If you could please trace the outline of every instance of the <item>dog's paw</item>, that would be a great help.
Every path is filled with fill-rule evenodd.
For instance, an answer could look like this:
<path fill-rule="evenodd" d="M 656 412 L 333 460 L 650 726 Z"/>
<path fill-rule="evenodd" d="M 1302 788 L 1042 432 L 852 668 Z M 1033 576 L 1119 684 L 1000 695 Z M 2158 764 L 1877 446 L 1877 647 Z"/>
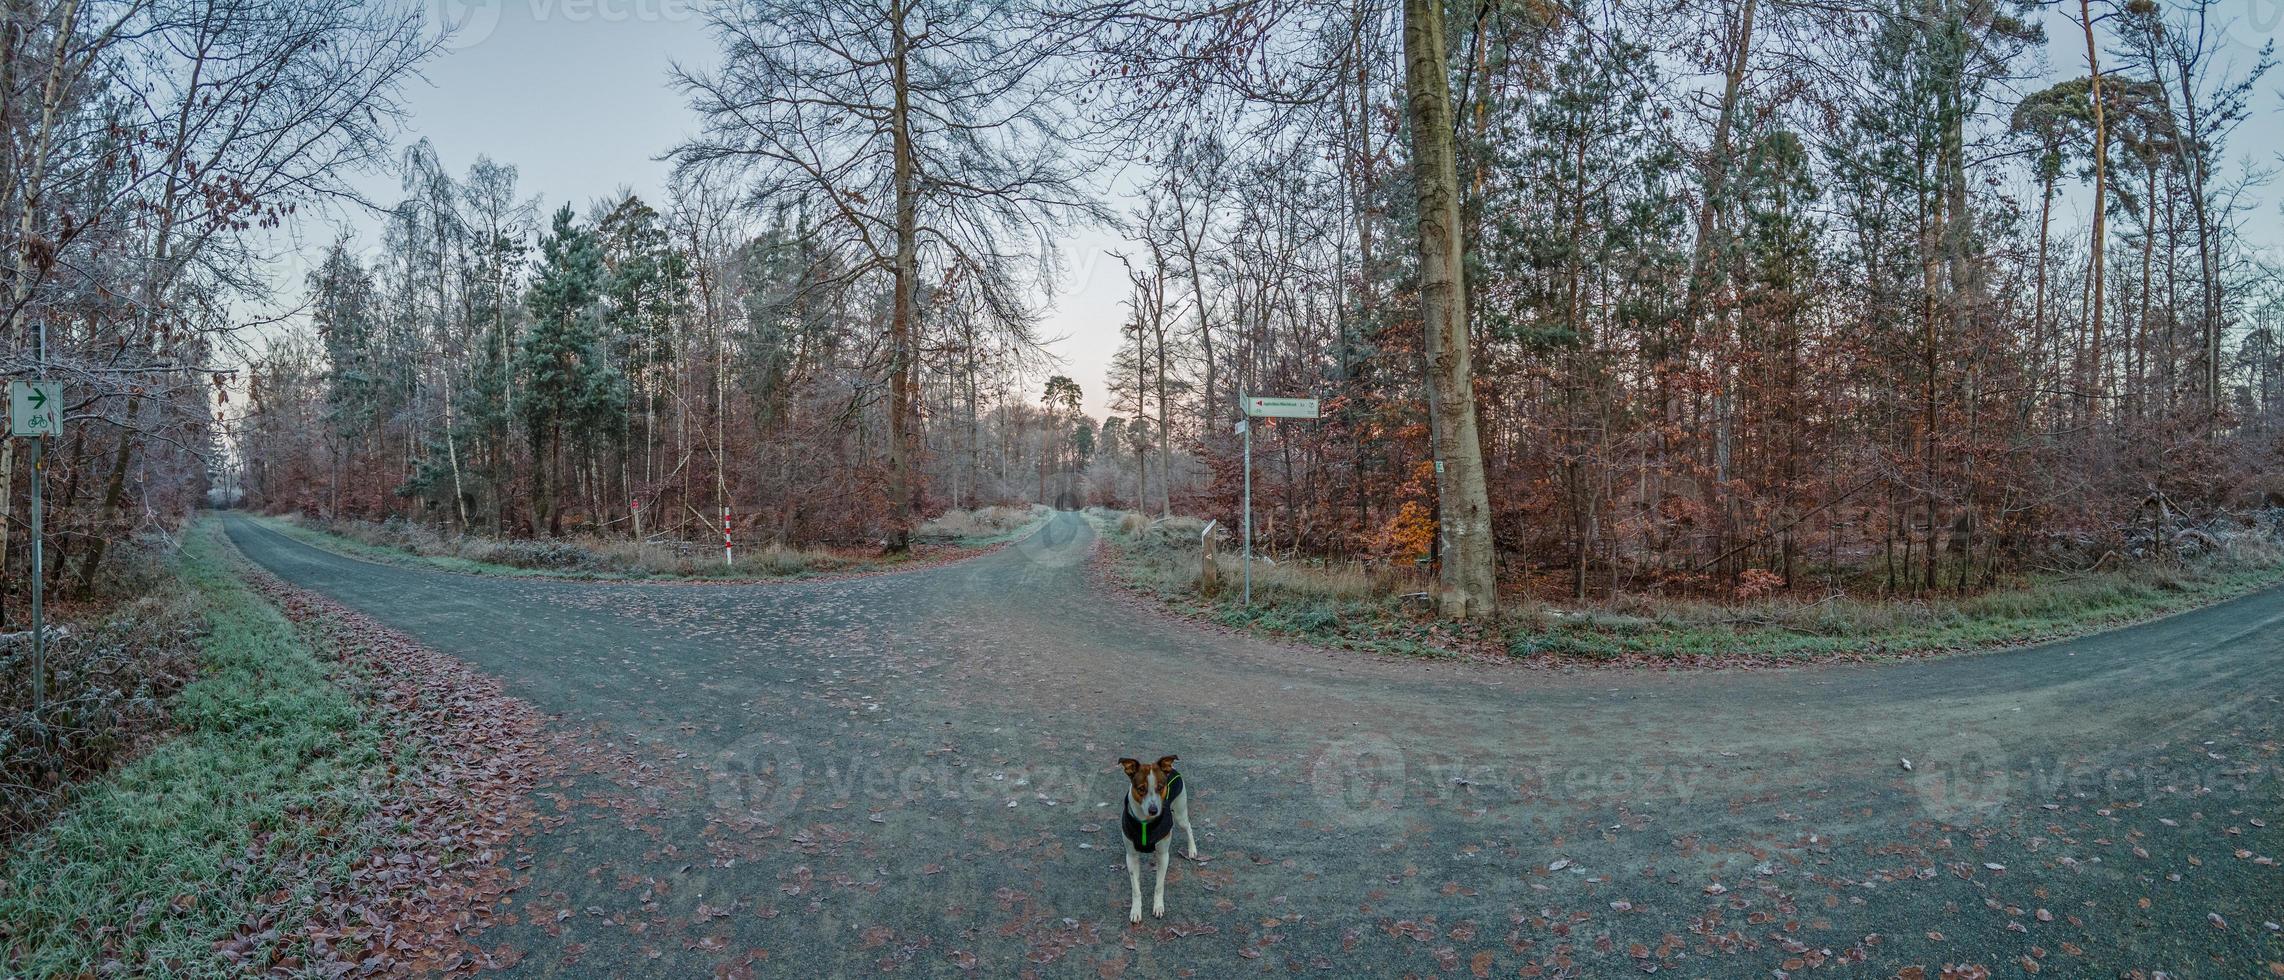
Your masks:
<path fill-rule="evenodd" d="M 1152 914 L 1153 917 L 1163 919 L 1165 912 L 1164 902 L 1160 900 L 1153 903 Z"/>
<path fill-rule="evenodd" d="M 1187 852 L 1185 856 L 1190 860 L 1194 862 L 1202 862 L 1206 859 L 1201 858 L 1198 851 L 1192 846 Z"/>
<path fill-rule="evenodd" d="M 1140 905 L 1135 905 L 1130 910 L 1129 918 L 1130 924 L 1139 925 L 1142 921 L 1142 915 Z"/>

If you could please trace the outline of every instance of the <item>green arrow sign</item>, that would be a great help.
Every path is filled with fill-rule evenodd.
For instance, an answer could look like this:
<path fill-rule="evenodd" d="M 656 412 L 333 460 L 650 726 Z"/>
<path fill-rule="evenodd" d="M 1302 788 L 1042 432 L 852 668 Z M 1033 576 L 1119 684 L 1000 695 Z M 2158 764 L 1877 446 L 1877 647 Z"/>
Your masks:
<path fill-rule="evenodd" d="M 44 381 L 33 382 L 15 381 L 10 384 L 11 434 L 18 437 L 41 437 L 52 436 L 60 432 L 62 393 L 61 383 Z"/>

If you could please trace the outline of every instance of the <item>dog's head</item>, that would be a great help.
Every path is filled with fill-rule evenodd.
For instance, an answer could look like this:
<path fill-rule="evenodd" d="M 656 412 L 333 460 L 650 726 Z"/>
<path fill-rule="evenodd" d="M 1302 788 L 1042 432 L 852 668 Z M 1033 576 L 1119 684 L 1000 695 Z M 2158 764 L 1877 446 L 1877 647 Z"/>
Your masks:
<path fill-rule="evenodd" d="M 1131 758 L 1119 758 L 1118 763 L 1130 780 L 1129 796 L 1134 809 L 1145 819 L 1155 819 L 1163 810 L 1169 781 L 1173 772 L 1172 763 L 1178 760 L 1178 756 L 1168 754 L 1153 763 L 1145 764 Z"/>

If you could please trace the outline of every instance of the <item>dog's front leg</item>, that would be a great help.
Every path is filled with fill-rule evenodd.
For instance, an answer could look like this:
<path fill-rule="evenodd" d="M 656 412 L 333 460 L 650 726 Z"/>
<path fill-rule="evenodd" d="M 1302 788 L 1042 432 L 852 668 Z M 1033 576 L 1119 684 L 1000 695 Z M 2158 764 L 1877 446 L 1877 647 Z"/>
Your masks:
<path fill-rule="evenodd" d="M 1142 873 L 1140 853 L 1129 846 L 1127 853 L 1127 866 L 1129 873 L 1131 888 L 1131 897 L 1129 923 L 1138 924 L 1142 921 L 1142 888 L 1141 881 Z"/>
<path fill-rule="evenodd" d="M 1177 824 L 1186 835 L 1187 849 L 1185 856 L 1194 861 L 1198 856 L 1194 828 L 1191 824 L 1188 809 L 1188 796 L 1186 794 L 1175 798 L 1172 805 L 1173 813 Z"/>
<path fill-rule="evenodd" d="M 1152 915 L 1156 918 L 1163 918 L 1165 910 L 1164 895 L 1165 884 L 1168 868 L 1173 855 L 1171 845 L 1162 845 L 1155 859 L 1156 871 L 1155 886 L 1152 909 Z"/>

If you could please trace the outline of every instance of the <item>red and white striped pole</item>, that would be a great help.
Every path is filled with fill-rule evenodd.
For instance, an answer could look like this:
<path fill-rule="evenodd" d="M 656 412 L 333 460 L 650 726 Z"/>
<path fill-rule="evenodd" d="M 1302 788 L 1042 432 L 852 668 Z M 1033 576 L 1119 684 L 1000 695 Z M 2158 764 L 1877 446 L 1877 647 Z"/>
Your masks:
<path fill-rule="evenodd" d="M 732 520 L 730 506 L 725 502 L 721 508 L 723 542 L 725 561 L 725 567 L 734 567 L 734 553 L 731 535 Z"/>

